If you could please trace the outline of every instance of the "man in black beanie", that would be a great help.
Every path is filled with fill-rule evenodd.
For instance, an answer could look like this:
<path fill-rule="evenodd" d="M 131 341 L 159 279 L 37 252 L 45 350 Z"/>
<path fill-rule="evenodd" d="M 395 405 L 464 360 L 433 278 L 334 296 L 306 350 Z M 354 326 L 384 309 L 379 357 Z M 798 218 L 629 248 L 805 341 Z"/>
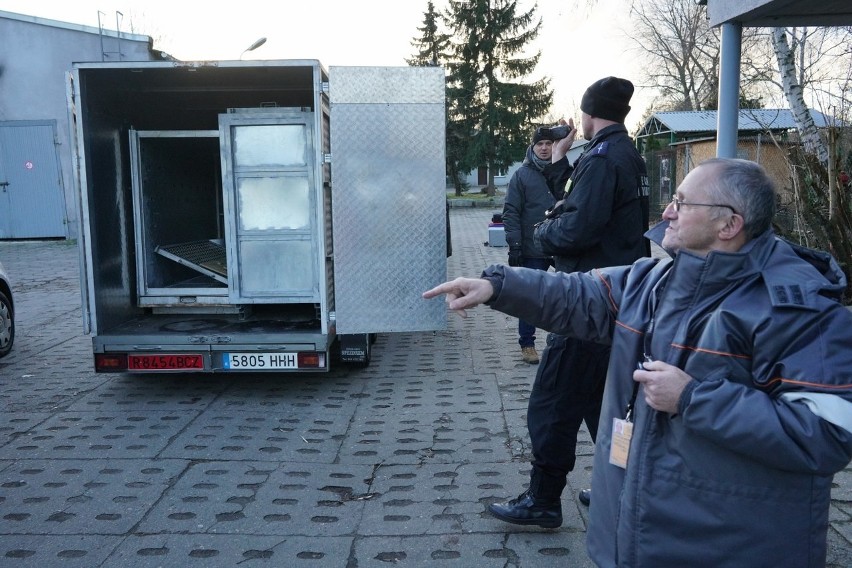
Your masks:
<path fill-rule="evenodd" d="M 586 116 L 595 117 L 622 124 L 630 110 L 629 102 L 634 91 L 634 86 L 629 80 L 612 77 L 608 77 L 595 82 L 586 89 L 581 101 L 581 109 Z"/>
<path fill-rule="evenodd" d="M 648 184 L 645 163 L 623 125 L 634 89 L 630 80 L 607 76 L 588 87 L 581 101 L 583 137 L 590 141 L 584 152 L 572 166 L 565 157 L 575 137 L 572 120 L 568 121 L 570 135 L 553 143 L 550 167 L 543 172 L 554 185 L 567 179 L 564 199 L 557 203 L 548 216 L 535 230 L 534 240 L 542 252 L 553 255 L 556 270 L 564 272 L 588 271 L 597 268 L 632 264 L 636 259 L 650 255 L 650 244 L 644 236 L 649 224 Z M 532 464 L 529 488 L 515 499 L 490 505 L 489 511 L 502 520 L 516 524 L 557 527 L 562 524 L 561 495 L 574 464 L 579 428 L 584 420 L 594 441 L 596 437 L 610 350 L 607 346 L 549 333 L 528 404 L 527 419 L 532 448 Z M 579 494 L 580 502 L 588 506 L 591 495 L 589 488 Z"/>

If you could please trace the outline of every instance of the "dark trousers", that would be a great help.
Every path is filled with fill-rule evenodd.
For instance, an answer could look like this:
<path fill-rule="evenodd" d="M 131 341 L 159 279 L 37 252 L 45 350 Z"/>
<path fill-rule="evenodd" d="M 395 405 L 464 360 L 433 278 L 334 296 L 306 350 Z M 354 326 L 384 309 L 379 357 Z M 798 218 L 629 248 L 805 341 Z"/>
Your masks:
<path fill-rule="evenodd" d="M 547 345 L 542 355 L 528 405 L 527 422 L 533 453 L 530 490 L 535 497 L 545 499 L 559 499 L 566 484 L 567 474 L 574 468 L 577 439 L 581 424 L 584 420 L 594 441 L 596 437 L 610 351 L 610 347 L 550 333 L 547 337 Z"/>
<path fill-rule="evenodd" d="M 518 323 L 519 345 L 522 347 L 530 347 L 535 345 L 535 338 L 536 326 L 519 319 Z M 524 258 L 522 265 L 523 267 L 541 270 L 548 270 L 550 266 L 550 258 Z"/>

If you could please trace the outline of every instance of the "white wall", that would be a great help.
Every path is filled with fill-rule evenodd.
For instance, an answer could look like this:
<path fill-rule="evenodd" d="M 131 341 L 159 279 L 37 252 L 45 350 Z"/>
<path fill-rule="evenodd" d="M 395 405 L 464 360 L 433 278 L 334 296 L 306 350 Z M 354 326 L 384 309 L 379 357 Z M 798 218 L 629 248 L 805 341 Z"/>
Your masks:
<path fill-rule="evenodd" d="M 151 51 L 152 39 L 148 36 L 122 33 L 119 39 L 115 31 L 104 30 L 103 38 L 96 28 L 8 12 L 0 11 L 0 98 L 0 121 L 55 120 L 57 127 L 57 143 L 69 238 L 77 238 L 78 224 L 73 184 L 68 104 L 66 94 L 66 74 L 75 62 L 91 62 L 146 61 L 154 59 L 158 52 Z"/>

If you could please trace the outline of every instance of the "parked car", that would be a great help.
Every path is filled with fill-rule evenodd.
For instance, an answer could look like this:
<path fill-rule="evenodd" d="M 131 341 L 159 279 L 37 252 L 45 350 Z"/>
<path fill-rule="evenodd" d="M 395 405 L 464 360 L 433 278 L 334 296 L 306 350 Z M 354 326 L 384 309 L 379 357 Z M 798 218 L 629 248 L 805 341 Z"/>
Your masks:
<path fill-rule="evenodd" d="M 0 264 L 0 357 L 7 355 L 11 350 L 14 340 L 15 329 L 14 324 L 14 307 L 10 281 L 1 262 Z"/>

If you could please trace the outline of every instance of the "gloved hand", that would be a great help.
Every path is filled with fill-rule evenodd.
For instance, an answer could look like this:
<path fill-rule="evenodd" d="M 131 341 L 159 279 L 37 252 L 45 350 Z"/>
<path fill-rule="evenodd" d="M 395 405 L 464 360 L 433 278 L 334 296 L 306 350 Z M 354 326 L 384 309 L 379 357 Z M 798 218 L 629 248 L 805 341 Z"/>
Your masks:
<path fill-rule="evenodd" d="M 563 199 L 557 202 L 550 210 L 546 211 L 545 219 L 551 219 L 559 217 L 565 210 L 565 200 Z"/>
<path fill-rule="evenodd" d="M 516 266 L 523 266 L 523 258 L 521 249 L 514 247 L 510 247 L 508 255 L 508 260 L 509 266 L 515 267 Z"/>

